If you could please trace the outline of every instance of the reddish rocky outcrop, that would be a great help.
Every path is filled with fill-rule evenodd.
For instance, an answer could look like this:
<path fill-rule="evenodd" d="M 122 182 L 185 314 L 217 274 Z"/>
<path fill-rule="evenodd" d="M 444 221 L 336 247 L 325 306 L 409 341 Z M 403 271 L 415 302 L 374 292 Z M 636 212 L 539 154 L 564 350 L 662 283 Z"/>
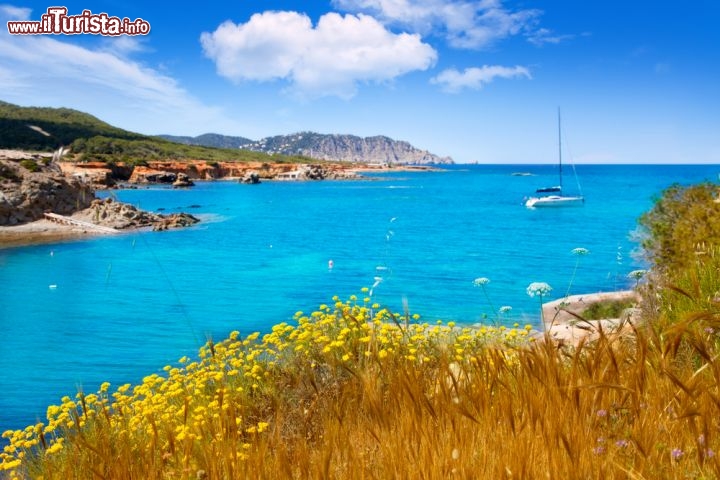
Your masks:
<path fill-rule="evenodd" d="M 73 163 L 64 161 L 60 166 L 65 174 L 91 185 L 95 188 L 105 188 L 114 186 L 119 182 L 127 182 L 131 184 L 165 184 L 181 187 L 192 186 L 194 180 L 236 179 L 244 183 L 258 183 L 264 180 L 321 180 L 356 179 L 360 177 L 355 168 L 342 164 L 304 164 L 253 162 L 210 162 L 198 160 L 186 161 L 152 161 L 142 165 L 134 166 L 121 163 L 109 165 L 101 162 Z"/>
<path fill-rule="evenodd" d="M 80 164 L 76 164 L 63 161 L 60 165 L 61 170 L 65 175 L 91 185 L 95 185 L 101 187 L 115 185 L 114 176 L 111 168 L 105 162 L 91 162 Z"/>
<path fill-rule="evenodd" d="M 62 171 L 66 176 L 70 176 L 89 184 L 96 188 L 105 188 L 114 186 L 117 182 L 126 181 L 129 179 L 133 171 L 133 166 L 122 163 L 118 164 L 109 164 L 102 162 L 86 162 L 82 163 L 64 162 L 60 162 L 59 165 Z"/>
<path fill-rule="evenodd" d="M 129 183 L 172 183 L 176 181 L 179 175 L 184 175 L 191 180 L 210 180 L 228 178 L 241 178 L 250 170 L 256 169 L 259 164 L 228 162 L 182 161 L 155 161 L 143 166 L 136 166 L 129 178 Z"/>
<path fill-rule="evenodd" d="M 147 166 L 141 166 L 135 167 L 129 179 L 129 183 L 173 183 L 182 175 L 186 175 L 188 179 L 203 180 L 230 179 L 237 179 L 246 183 L 259 183 L 257 181 L 287 178 L 288 174 L 296 173 L 293 178 L 299 180 L 348 179 L 360 177 L 355 171 L 345 165 L 337 164 L 299 164 L 277 163 L 247 162 L 213 162 L 195 161 L 169 162 L 148 162 Z"/>

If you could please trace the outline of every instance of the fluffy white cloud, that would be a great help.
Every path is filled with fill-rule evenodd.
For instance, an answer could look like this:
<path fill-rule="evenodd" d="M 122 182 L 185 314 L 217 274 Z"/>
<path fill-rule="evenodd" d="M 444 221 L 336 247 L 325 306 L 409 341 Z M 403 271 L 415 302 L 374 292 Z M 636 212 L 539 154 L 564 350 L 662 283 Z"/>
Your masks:
<path fill-rule="evenodd" d="M 157 133 L 193 131 L 215 125 L 228 125 L 220 109 L 206 106 L 190 95 L 172 78 L 127 57 L 128 53 L 140 50 L 139 40 L 109 39 L 95 49 L 73 44 L 71 38 L 48 36 L 10 35 L 7 30 L 0 29 L 0 89 L 2 100 L 24 105 L 65 106 L 80 109 L 99 116 L 106 121 L 128 129 L 145 133 Z M 30 9 L 0 6 L 0 26 L 9 20 L 30 19 Z"/>
<path fill-rule="evenodd" d="M 316 97 L 330 95 L 348 98 L 356 94 L 357 82 L 385 82 L 414 70 L 426 70 L 434 64 L 438 55 L 431 46 L 422 42 L 418 34 L 394 34 L 372 17 L 365 15 L 342 15 L 329 13 L 322 16 L 315 27 L 306 15 L 295 12 L 273 12 L 254 14 L 247 23 L 236 24 L 230 21 L 223 23 L 213 33 L 203 32 L 201 42 L 205 55 L 214 61 L 219 74 L 234 81 L 264 81 L 282 79 L 289 81 L 293 92 L 302 96 Z"/>
<path fill-rule="evenodd" d="M 531 75 L 527 68 L 520 66 L 511 67 L 497 66 L 486 66 L 468 68 L 461 72 L 455 69 L 449 69 L 445 70 L 432 79 L 431 83 L 441 85 L 444 90 L 449 92 L 456 93 L 466 88 L 473 89 L 481 89 L 484 85 L 489 83 L 496 78 L 503 78 L 507 79 L 518 78 L 531 78 Z"/>
<path fill-rule="evenodd" d="M 383 22 L 411 28 L 416 31 L 426 34 L 437 31 L 446 37 L 450 45 L 458 48 L 479 49 L 486 47 L 501 39 L 520 34 L 530 37 L 535 31 L 542 11 L 535 9 L 528 9 L 513 11 L 504 8 L 501 0 L 333 0 L 333 5 L 342 10 L 353 12 L 365 12 L 376 16 Z"/>

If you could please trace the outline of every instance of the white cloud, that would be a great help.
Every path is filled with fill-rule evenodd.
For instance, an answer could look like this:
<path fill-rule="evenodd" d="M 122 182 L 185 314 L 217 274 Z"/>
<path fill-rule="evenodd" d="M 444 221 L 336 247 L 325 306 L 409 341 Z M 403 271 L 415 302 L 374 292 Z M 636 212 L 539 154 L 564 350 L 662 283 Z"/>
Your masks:
<path fill-rule="evenodd" d="M 531 75 L 527 68 L 520 66 L 511 67 L 497 66 L 486 66 L 468 68 L 461 72 L 455 69 L 446 69 L 431 80 L 431 83 L 441 85 L 444 90 L 453 93 L 457 93 L 464 89 L 480 89 L 486 84 L 490 83 L 496 78 L 503 78 L 507 79 L 518 78 L 531 78 Z"/>
<path fill-rule="evenodd" d="M 566 34 L 562 35 L 556 34 L 550 30 L 544 28 L 540 28 L 532 32 L 527 35 L 528 41 L 533 44 L 538 46 L 542 46 L 546 44 L 558 44 L 566 40 L 573 39 L 575 35 Z"/>
<path fill-rule="evenodd" d="M 17 7 L 9 5 L 0 5 L 0 18 L 4 19 L 3 24 L 8 20 L 14 20 L 18 21 L 27 20 L 30 18 L 31 10 L 30 8 L 21 7 Z"/>
<path fill-rule="evenodd" d="M 65 106 L 93 113 L 106 121 L 128 129 L 145 133 L 157 133 L 186 131 L 196 125 L 203 128 L 225 125 L 226 121 L 220 109 L 206 106 L 190 95 L 173 78 L 127 58 L 126 54 L 137 51 L 140 45 L 136 40 L 120 41 L 102 43 L 97 50 L 72 43 L 73 37 L 13 35 L 0 28 L 0 95 L 2 100 L 24 105 Z M 7 21 L 30 18 L 30 10 L 2 5 L 0 9 L 0 26 Z"/>
<path fill-rule="evenodd" d="M 436 62 L 437 54 L 431 46 L 422 42 L 418 34 L 394 34 L 372 17 L 365 15 L 342 15 L 329 13 L 322 16 L 315 27 L 306 15 L 295 12 L 266 12 L 253 15 L 247 23 L 238 24 L 228 21 L 222 24 L 212 33 L 205 32 L 200 37 L 205 55 L 214 61 L 219 74 L 234 81 L 266 81 L 282 79 L 290 82 L 292 92 L 303 96 L 316 97 L 332 95 L 348 98 L 356 93 L 358 82 L 386 82 L 411 71 L 428 69 Z"/>
<path fill-rule="evenodd" d="M 376 16 L 383 22 L 402 26 L 424 34 L 428 34 L 437 31 L 446 37 L 450 45 L 457 48 L 480 49 L 488 47 L 498 40 L 520 34 L 532 38 L 542 11 L 535 9 L 527 9 L 512 11 L 504 8 L 500 0 L 356 0 L 333 0 L 333 5 L 342 10 L 353 12 L 365 12 Z"/>
<path fill-rule="evenodd" d="M 124 57 L 137 53 L 150 50 L 146 46 L 146 42 L 145 37 L 137 36 L 124 36 L 107 37 L 103 37 L 103 50 L 117 56 Z"/>

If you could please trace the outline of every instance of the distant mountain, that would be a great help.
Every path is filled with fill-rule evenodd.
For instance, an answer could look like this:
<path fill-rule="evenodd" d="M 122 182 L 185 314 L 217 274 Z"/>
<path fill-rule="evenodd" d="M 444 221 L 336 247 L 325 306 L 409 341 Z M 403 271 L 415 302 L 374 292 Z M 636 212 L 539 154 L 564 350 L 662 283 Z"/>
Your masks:
<path fill-rule="evenodd" d="M 352 135 L 322 134 L 311 132 L 301 132 L 293 134 L 269 137 L 242 146 L 243 149 L 263 152 L 271 154 L 300 155 L 322 160 L 369 163 L 404 164 L 450 164 L 454 161 L 449 157 L 440 157 L 425 150 L 418 149 L 405 141 L 394 140 L 386 136 L 360 137 Z"/>
<path fill-rule="evenodd" d="M 68 108 L 23 107 L 0 101 L 0 148 L 45 151 L 49 151 L 57 148 L 62 145 L 68 145 L 78 138 L 88 138 L 96 136 L 103 136 L 131 140 L 139 139 L 148 137 L 112 126 L 89 114 Z"/>
<path fill-rule="evenodd" d="M 450 157 L 440 157 L 425 150 L 418 149 L 407 142 L 394 140 L 385 136 L 361 137 L 352 135 L 322 134 L 311 132 L 301 132 L 296 134 L 272 136 L 255 141 L 242 137 L 227 136 L 216 134 L 206 134 L 195 137 L 187 137 L 167 135 L 159 135 L 160 138 L 184 144 L 228 148 L 236 148 L 269 154 L 296 155 L 322 160 L 370 163 L 399 164 L 441 164 L 454 163 Z"/>
<path fill-rule="evenodd" d="M 212 133 L 207 133 L 195 137 L 185 136 L 163 135 L 158 135 L 158 137 L 174 142 L 187 145 L 194 145 L 219 148 L 239 148 L 247 144 L 253 143 L 253 140 L 247 138 L 235 136 L 229 136 Z"/>

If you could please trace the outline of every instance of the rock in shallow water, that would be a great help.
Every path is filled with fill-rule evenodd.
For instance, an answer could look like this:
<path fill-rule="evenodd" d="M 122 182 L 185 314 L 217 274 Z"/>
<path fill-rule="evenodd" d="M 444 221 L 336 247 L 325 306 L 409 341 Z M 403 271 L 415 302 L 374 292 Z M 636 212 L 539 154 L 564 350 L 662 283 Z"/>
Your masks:
<path fill-rule="evenodd" d="M 177 213 L 165 215 L 148 212 L 138 209 L 132 205 L 114 201 L 111 197 L 102 200 L 98 199 L 94 200 L 90 207 L 74 215 L 75 218 L 121 230 L 136 228 L 151 227 L 155 230 L 164 230 L 188 226 L 198 223 L 199 219 L 191 215 L 183 213 Z"/>

